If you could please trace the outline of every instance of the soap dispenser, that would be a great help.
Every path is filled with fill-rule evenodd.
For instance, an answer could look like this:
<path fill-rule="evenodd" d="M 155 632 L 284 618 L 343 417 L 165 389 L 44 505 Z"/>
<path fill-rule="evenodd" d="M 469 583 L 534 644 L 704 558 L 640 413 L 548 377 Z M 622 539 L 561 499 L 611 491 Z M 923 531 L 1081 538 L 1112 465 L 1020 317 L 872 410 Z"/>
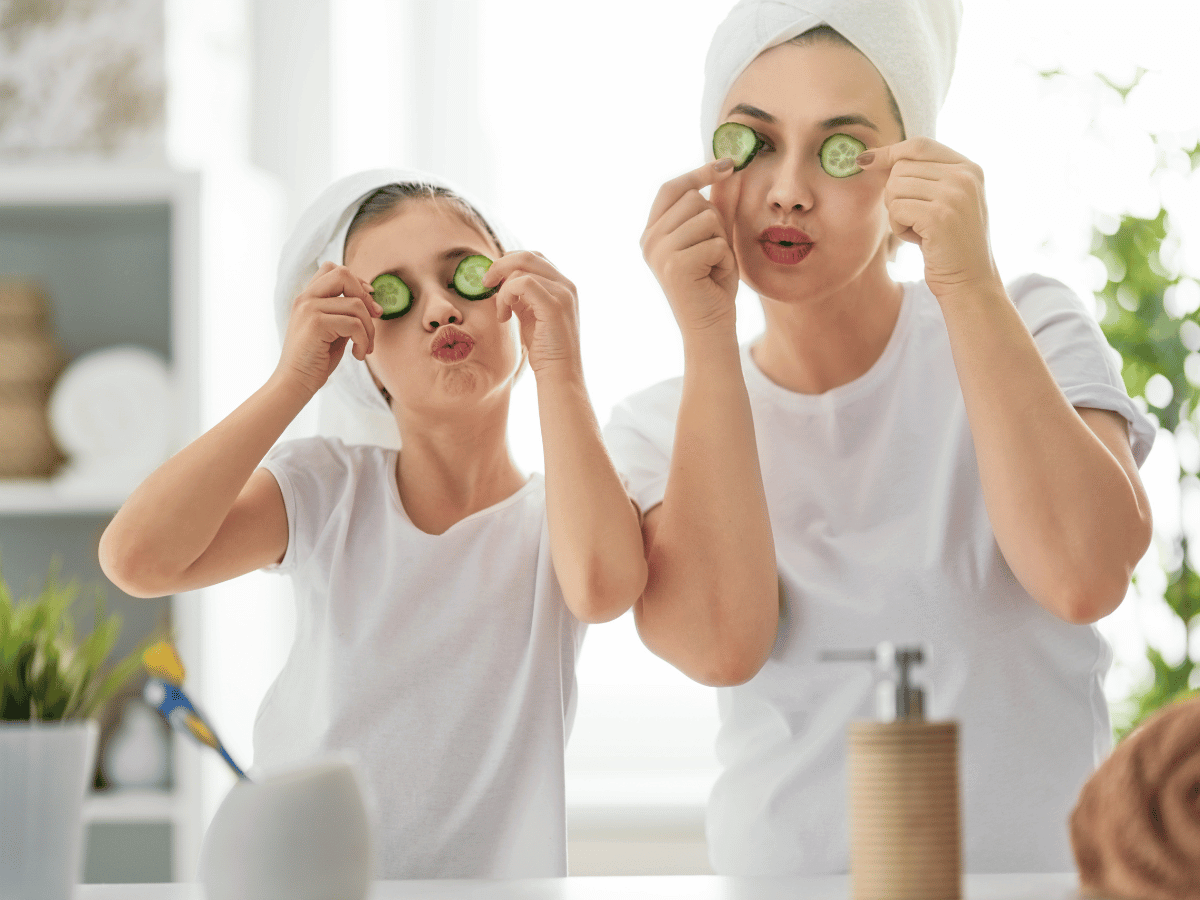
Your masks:
<path fill-rule="evenodd" d="M 913 668 L 925 659 L 925 652 L 918 646 L 897 647 L 883 642 L 873 650 L 834 651 L 823 654 L 823 660 L 873 662 L 882 675 L 877 696 L 877 721 L 855 721 L 848 728 L 848 779 L 850 839 L 850 878 L 853 900 L 962 900 L 962 864 L 957 722 L 949 721 L 932 722 L 925 719 L 925 692 L 913 682 Z"/>

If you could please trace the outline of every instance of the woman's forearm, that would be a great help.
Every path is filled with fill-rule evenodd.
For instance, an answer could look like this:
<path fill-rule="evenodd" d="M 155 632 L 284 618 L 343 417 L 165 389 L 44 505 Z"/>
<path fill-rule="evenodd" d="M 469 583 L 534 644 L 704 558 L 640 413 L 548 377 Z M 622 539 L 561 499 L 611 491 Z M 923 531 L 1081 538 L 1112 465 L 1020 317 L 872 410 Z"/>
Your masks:
<path fill-rule="evenodd" d="M 1000 285 L 959 297 L 941 298 L 976 452 L 985 502 L 997 540 L 1008 564 L 1034 599 L 1055 615 L 1072 622 L 1092 621 L 1111 611 L 1124 596 L 1133 569 L 1150 542 L 1150 512 L 1136 470 L 1128 471 L 1062 394 L 1022 319 Z"/>
<path fill-rule="evenodd" d="M 605 622 L 625 613 L 641 594 L 646 582 L 646 565 L 638 516 L 608 455 L 581 374 L 570 373 L 559 378 L 539 373 L 538 396 L 546 475 L 547 512 L 555 570 L 569 607 L 584 622 Z"/>
<path fill-rule="evenodd" d="M 638 627 L 648 647 L 696 680 L 713 685 L 737 684 L 755 675 L 771 652 L 778 624 L 779 600 L 775 555 L 750 406 L 734 334 L 685 335 L 685 374 L 667 486 L 662 504 L 653 511 L 653 528 L 647 530 L 649 573 L 646 591 L 638 606 Z"/>
<path fill-rule="evenodd" d="M 275 376 L 232 413 L 164 463 L 133 492 L 106 529 L 100 543 L 100 562 L 107 575 L 117 584 L 134 593 L 156 593 L 155 586 L 168 584 L 189 568 L 210 545 L 250 477 L 273 444 L 312 396 L 298 385 Z"/>

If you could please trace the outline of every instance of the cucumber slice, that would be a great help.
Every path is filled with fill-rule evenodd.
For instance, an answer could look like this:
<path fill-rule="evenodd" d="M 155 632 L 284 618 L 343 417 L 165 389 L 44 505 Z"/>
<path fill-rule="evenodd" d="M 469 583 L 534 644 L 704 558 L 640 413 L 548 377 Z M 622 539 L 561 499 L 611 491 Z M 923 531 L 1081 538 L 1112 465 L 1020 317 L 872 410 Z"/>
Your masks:
<path fill-rule="evenodd" d="M 822 168 L 833 177 L 842 178 L 850 176 L 862 171 L 856 162 L 856 157 L 866 150 L 866 145 L 852 136 L 838 133 L 825 140 L 820 149 L 820 157 Z"/>
<path fill-rule="evenodd" d="M 735 164 L 734 171 L 739 171 L 749 164 L 763 145 L 763 141 L 755 131 L 747 126 L 733 122 L 727 122 L 718 127 L 713 137 L 713 151 L 716 159 L 731 158 Z"/>
<path fill-rule="evenodd" d="M 403 315 L 412 308 L 412 295 L 410 290 L 403 280 L 396 276 L 388 273 L 384 273 L 375 278 L 372 284 L 375 299 L 384 310 L 380 318 L 385 320 L 397 318 Z"/>
<path fill-rule="evenodd" d="M 492 264 L 492 260 L 483 255 L 470 255 L 460 261 L 454 273 L 452 286 L 459 295 L 469 300 L 478 300 L 487 298 L 496 293 L 500 286 L 485 288 L 482 283 L 484 275 Z"/>

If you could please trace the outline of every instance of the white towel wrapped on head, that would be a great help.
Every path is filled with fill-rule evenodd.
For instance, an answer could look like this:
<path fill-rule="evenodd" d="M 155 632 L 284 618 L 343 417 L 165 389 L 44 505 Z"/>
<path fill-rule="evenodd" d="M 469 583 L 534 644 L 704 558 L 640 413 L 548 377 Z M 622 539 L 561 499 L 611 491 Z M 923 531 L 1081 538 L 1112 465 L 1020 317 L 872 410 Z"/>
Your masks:
<path fill-rule="evenodd" d="M 828 25 L 856 46 L 876 67 L 895 96 L 907 137 L 935 137 L 936 117 L 948 90 L 954 63 L 962 11 L 960 0 L 740 0 L 716 30 L 707 55 L 701 109 L 701 130 L 707 159 L 712 159 L 712 136 L 719 123 L 726 97 L 734 82 L 759 54 L 821 24 Z"/>
<path fill-rule="evenodd" d="M 450 190 L 480 213 L 499 239 L 506 252 L 519 248 L 514 238 L 483 206 L 466 192 L 444 179 L 426 172 L 398 168 L 369 170 L 342 178 L 324 190 L 302 214 L 282 250 L 278 269 L 274 299 L 276 322 L 282 344 L 294 301 L 326 260 L 343 265 L 343 250 L 350 223 L 363 201 L 376 190 L 391 184 L 426 184 Z M 355 423 L 354 433 L 382 446 L 400 447 L 400 438 L 394 417 L 375 384 L 365 362 L 357 359 L 348 347 L 323 390 L 330 401 L 334 401 L 341 407 L 332 419 L 351 417 Z"/>

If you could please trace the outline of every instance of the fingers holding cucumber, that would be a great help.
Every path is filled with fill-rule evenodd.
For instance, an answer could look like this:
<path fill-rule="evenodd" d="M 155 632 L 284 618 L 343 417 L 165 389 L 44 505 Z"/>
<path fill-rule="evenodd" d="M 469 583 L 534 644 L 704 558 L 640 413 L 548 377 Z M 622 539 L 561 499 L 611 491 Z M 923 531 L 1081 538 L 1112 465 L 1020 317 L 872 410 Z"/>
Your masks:
<path fill-rule="evenodd" d="M 345 267 L 326 262 L 294 300 L 277 372 L 294 380 L 313 393 L 323 385 L 341 358 L 348 343 L 356 358 L 365 359 L 374 349 L 374 319 L 382 316 L 384 309 L 372 296 L 372 286 Z"/>
<path fill-rule="evenodd" d="M 730 242 L 730 233 L 720 208 L 733 209 L 737 199 L 727 195 L 738 187 L 728 179 L 735 170 L 735 161 L 724 157 L 669 181 L 660 189 L 652 207 L 649 221 L 641 239 L 643 255 L 662 287 L 685 338 L 695 331 L 719 323 L 732 331 L 738 276 L 737 265 Z M 722 199 L 716 204 L 701 194 L 701 189 L 712 184 L 714 197 L 720 192 Z"/>

